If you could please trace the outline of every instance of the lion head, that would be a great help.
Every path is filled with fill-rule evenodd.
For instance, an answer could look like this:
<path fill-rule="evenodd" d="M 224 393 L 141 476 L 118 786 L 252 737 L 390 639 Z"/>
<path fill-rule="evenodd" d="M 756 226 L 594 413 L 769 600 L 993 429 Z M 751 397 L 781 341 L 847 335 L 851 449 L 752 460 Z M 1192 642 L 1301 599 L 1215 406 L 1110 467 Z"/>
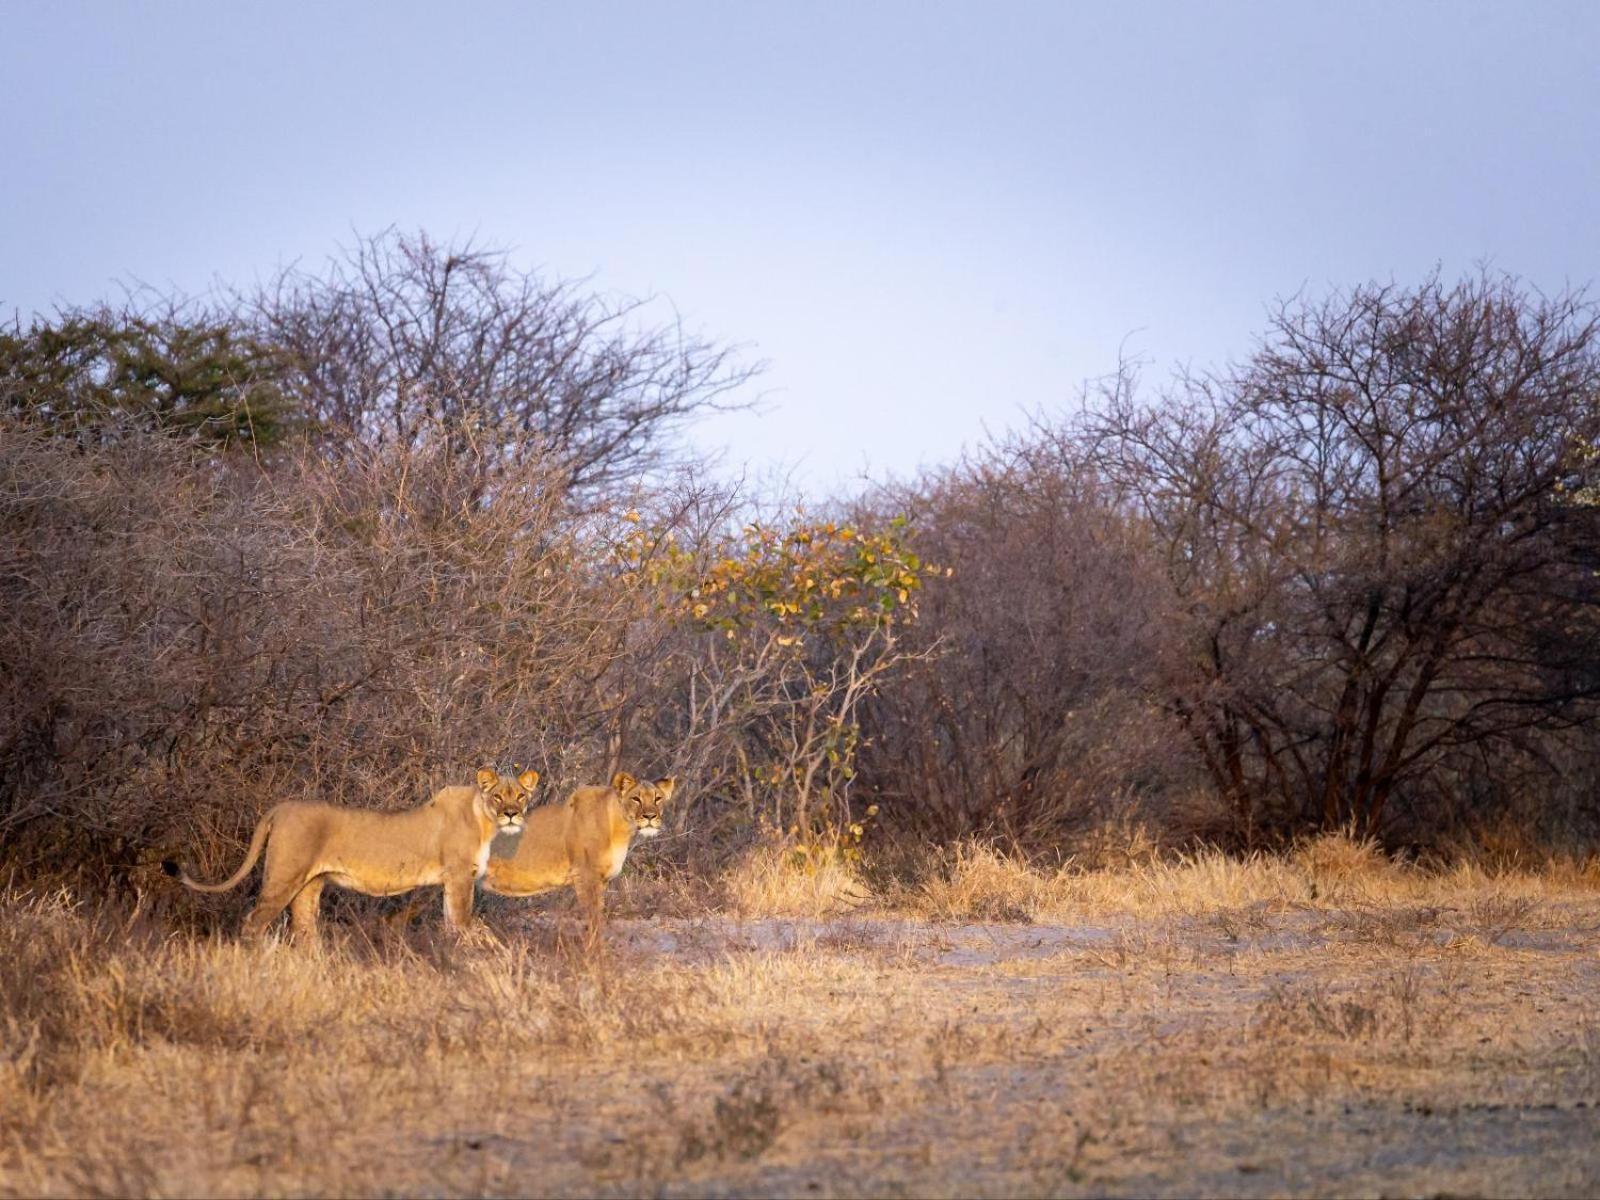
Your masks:
<path fill-rule="evenodd" d="M 618 772 L 613 778 L 611 786 L 620 796 L 624 810 L 638 837 L 646 838 L 658 836 L 662 831 L 662 813 L 676 786 L 676 778 L 669 777 L 653 781 L 641 781 L 624 772 Z"/>
<path fill-rule="evenodd" d="M 494 768 L 485 766 L 478 772 L 476 781 L 485 811 L 495 823 L 499 833 L 513 834 L 521 832 L 527 808 L 539 779 L 539 772 L 528 769 L 515 776 L 501 776 Z"/>

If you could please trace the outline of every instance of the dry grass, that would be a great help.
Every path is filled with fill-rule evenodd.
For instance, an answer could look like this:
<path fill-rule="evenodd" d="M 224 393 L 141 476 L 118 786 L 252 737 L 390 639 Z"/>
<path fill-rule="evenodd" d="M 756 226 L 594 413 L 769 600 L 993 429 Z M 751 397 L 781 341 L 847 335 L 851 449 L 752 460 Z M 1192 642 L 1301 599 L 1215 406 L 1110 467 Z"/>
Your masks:
<path fill-rule="evenodd" d="M 720 878 L 721 889 L 729 907 L 743 917 L 780 916 L 828 917 L 848 912 L 870 899 L 870 892 L 853 866 L 833 848 L 813 852 L 786 846 L 760 845 L 744 853 Z"/>
<path fill-rule="evenodd" d="M 1145 918 L 1196 916 L 1246 908 L 1297 909 L 1442 903 L 1463 896 L 1494 897 L 1496 903 L 1537 903 L 1541 899 L 1600 890 L 1600 864 L 1546 863 L 1491 872 L 1469 863 L 1442 870 L 1391 861 L 1373 844 L 1338 835 L 1326 835 L 1306 842 L 1287 855 L 1257 854 L 1241 857 L 1208 850 L 1162 858 L 1147 857 L 1119 871 L 1085 869 L 1070 861 L 1056 870 L 1041 870 L 980 843 L 963 843 L 938 853 L 914 881 L 889 890 L 884 899 L 891 907 L 937 920 L 1063 921 L 1117 915 Z"/>
<path fill-rule="evenodd" d="M 1028 871 L 974 846 L 953 855 L 918 887 L 859 906 L 860 879 L 819 881 L 791 858 L 744 859 L 700 899 L 742 914 L 617 921 L 598 962 L 578 958 L 563 917 L 508 904 L 488 907 L 498 943 L 459 946 L 434 926 L 395 931 L 351 908 L 314 948 L 188 935 L 145 906 L 85 905 L 66 892 L 0 895 L 0 1194 L 1051 1194 L 1444 1192 L 1583 1194 L 1600 1178 L 1600 1013 L 1595 998 L 1600 900 L 1588 871 L 1432 873 L 1388 863 L 1358 845 L 1324 843 L 1282 860 L 1197 857 L 1114 872 Z M 619 911 L 651 903 L 651 889 L 641 880 L 618 893 Z M 654 889 L 691 908 L 683 881 Z M 963 924 L 976 911 L 1011 923 Z M 777 920 L 762 903 L 812 919 Z"/>

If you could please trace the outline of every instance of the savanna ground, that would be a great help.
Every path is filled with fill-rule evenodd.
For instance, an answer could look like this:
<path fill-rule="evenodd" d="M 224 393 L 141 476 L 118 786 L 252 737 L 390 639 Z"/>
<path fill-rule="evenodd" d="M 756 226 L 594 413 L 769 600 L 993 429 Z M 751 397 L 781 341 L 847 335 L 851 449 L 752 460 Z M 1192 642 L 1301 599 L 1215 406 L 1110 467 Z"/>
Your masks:
<path fill-rule="evenodd" d="M 1285 858 L 1196 857 L 1111 870 L 1046 875 L 969 846 L 908 882 L 863 882 L 835 869 L 797 873 L 778 855 L 748 859 L 712 886 L 630 874 L 614 886 L 614 919 L 597 962 L 577 954 L 564 904 L 485 903 L 495 942 L 457 944 L 430 919 L 405 929 L 360 903 L 335 908 L 320 945 L 241 944 L 230 934 L 236 908 L 189 913 L 160 896 L 122 905 L 12 888 L 0 904 L 0 1192 L 9 1195 L 599 1194 L 604 1195 L 1288 1195 L 1593 1194 L 1600 1182 L 1600 873 L 1579 866 L 1425 871 L 1392 863 L 1343 839 L 1322 839 Z"/>

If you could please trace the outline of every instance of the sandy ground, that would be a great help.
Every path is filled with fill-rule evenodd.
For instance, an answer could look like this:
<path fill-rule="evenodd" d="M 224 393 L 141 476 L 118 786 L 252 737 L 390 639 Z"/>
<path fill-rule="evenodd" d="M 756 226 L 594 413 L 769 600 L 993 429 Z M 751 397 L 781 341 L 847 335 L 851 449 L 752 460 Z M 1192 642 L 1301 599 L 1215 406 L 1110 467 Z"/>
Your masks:
<path fill-rule="evenodd" d="M 534 1179 L 554 1192 L 671 1195 L 1594 1195 L 1600 1179 L 1600 1022 L 1597 1017 L 1597 909 L 1578 907 L 1523 914 L 1531 928 L 1485 928 L 1465 913 L 1436 910 L 1233 913 L 1202 920 L 1062 926 L 932 925 L 897 920 L 624 922 L 615 929 L 616 969 L 644 969 L 663 956 L 714 961 L 824 953 L 853 960 L 832 989 L 800 988 L 775 1021 L 784 1031 L 769 1056 L 637 1064 L 572 1086 L 519 1137 L 458 1130 L 453 1146 L 476 1142 L 489 1190 Z M 857 1033 L 857 1006 L 883 1006 Z M 584 1103 L 604 1086 L 607 1104 Z"/>
<path fill-rule="evenodd" d="M 0 1193 L 10 1194 L 496 1194 L 716 1196 L 1195 1195 L 1591 1195 L 1600 1189 L 1600 903 L 1474 897 L 1455 905 L 1253 906 L 1199 916 L 1051 924 L 938 924 L 889 916 L 832 920 L 616 920 L 600 967 L 575 962 L 561 917 L 507 909 L 491 914 L 502 943 L 489 949 L 360 947 L 335 925 L 327 949 L 164 946 L 118 967 L 117 1025 L 48 1087 L 33 1083 L 0 1122 Z"/>
<path fill-rule="evenodd" d="M 1594 908 L 1576 907 L 1521 916 L 1540 928 L 1484 928 L 1466 914 L 1436 909 L 1232 914 L 1184 922 L 1049 926 L 701 922 L 626 926 L 627 954 L 801 954 L 816 941 L 877 962 L 887 986 L 864 990 L 861 1001 L 893 1004 L 895 1033 L 855 1054 L 826 1046 L 827 1010 L 796 1011 L 794 1019 L 816 1029 L 819 1057 L 808 1063 L 778 1056 L 706 1080 L 728 1102 L 700 1132 L 683 1116 L 680 1142 L 736 1140 L 734 1112 L 758 1124 L 758 1098 L 773 1098 L 770 1142 L 764 1128 L 711 1165 L 664 1171 L 668 1154 L 642 1155 L 629 1179 L 625 1141 L 607 1154 L 581 1135 L 567 1143 L 594 1173 L 561 1186 L 671 1195 L 1286 1195 L 1594 1195 L 1600 1180 L 1600 1033 Z M 619 1087 L 641 1099 L 684 1086 L 659 1079 Z M 505 1148 L 513 1169 L 536 1150 Z"/>

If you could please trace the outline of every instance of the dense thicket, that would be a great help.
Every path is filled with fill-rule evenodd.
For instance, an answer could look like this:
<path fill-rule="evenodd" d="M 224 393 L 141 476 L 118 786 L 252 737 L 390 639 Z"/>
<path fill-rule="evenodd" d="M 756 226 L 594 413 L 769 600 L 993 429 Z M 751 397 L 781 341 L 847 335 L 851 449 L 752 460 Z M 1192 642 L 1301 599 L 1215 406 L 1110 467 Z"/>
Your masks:
<path fill-rule="evenodd" d="M 911 512 L 917 549 L 949 573 L 927 589 L 907 638 L 918 657 L 868 707 L 861 767 L 865 782 L 895 826 L 939 840 L 966 834 L 998 837 L 1033 847 L 1059 845 L 1092 825 L 1138 816 L 1166 822 L 1192 804 L 1192 760 L 1159 685 L 1183 651 L 1175 613 L 1144 524 L 1113 504 L 1091 471 L 1037 432 L 991 448 L 909 487 L 872 497 L 874 507 Z M 1185 829 L 1205 814 L 1186 813 Z"/>
<path fill-rule="evenodd" d="M 1572 842 L 1599 829 L 1600 519 L 1592 478 L 1600 436 L 1600 354 L 1595 311 L 1580 294 L 1543 298 L 1496 277 L 1361 289 L 1283 308 L 1245 364 L 1141 396 L 1131 376 L 919 480 L 831 503 L 833 518 L 762 519 L 733 489 L 695 481 L 673 432 L 748 374 L 723 347 L 639 325 L 640 311 L 512 271 L 500 257 L 384 234 L 313 274 L 292 271 L 248 298 L 62 313 L 0 338 L 0 839 L 12 861 L 131 864 L 185 843 L 225 859 L 266 804 L 293 795 L 402 807 L 485 761 L 538 765 L 555 791 L 617 766 L 684 776 L 680 855 L 759 835 L 852 840 L 871 805 L 879 836 L 985 836 L 1058 852 L 1095 827 L 1138 821 L 1171 837 L 1259 843 L 1346 825 L 1396 843 L 1434 843 L 1495 828 Z"/>
<path fill-rule="evenodd" d="M 1079 415 L 1050 421 L 910 490 L 925 551 L 956 566 L 956 578 L 929 599 L 917 636 L 946 653 L 876 704 L 867 767 L 883 793 L 917 799 L 911 819 L 948 831 L 991 829 L 1031 841 L 1084 817 L 1130 812 L 1245 841 L 1277 840 L 1307 829 L 1349 827 L 1396 841 L 1429 843 L 1499 823 L 1562 838 L 1596 828 L 1596 720 L 1600 715 L 1600 514 L 1591 489 L 1600 419 L 1600 326 L 1582 295 L 1536 296 L 1503 279 L 1477 277 L 1451 287 L 1435 277 L 1412 289 L 1376 285 L 1280 309 L 1254 356 L 1230 372 L 1184 379 L 1148 401 L 1126 374 L 1091 397 Z M 1193 804 L 1197 779 L 1209 803 Z"/>
<path fill-rule="evenodd" d="M 563 522 L 549 476 L 535 468 L 501 474 L 499 505 L 467 504 L 475 473 L 440 448 L 328 462 L 299 453 L 266 475 L 250 459 L 215 461 L 184 445 L 147 437 L 88 452 L 12 431 L 0 451 L 7 551 L 0 586 L 8 615 L 0 645 L 6 667 L 0 745 L 0 827 L 14 836 L 59 817 L 112 857 L 183 834 L 204 845 L 247 828 L 274 797 L 315 796 L 379 806 L 410 803 L 482 759 L 550 762 L 582 771 L 599 716 L 616 628 L 627 619 L 623 599 L 590 572 L 577 529 Z"/>
<path fill-rule="evenodd" d="M 1090 462 L 1116 489 L 1119 505 L 1144 517 L 1185 620 L 1193 658 L 1169 697 L 1215 787 L 1244 829 L 1352 825 L 1361 833 L 1400 828 L 1417 837 L 1475 796 L 1510 811 L 1522 792 L 1557 788 L 1575 750 L 1586 753 L 1600 706 L 1596 576 L 1600 511 L 1585 500 L 1600 423 L 1600 324 L 1580 296 L 1529 296 L 1507 281 L 1476 278 L 1451 287 L 1434 278 L 1414 290 L 1375 285 L 1280 311 L 1254 358 L 1229 376 L 1186 380 L 1152 406 L 1114 395 L 1081 422 Z"/>

